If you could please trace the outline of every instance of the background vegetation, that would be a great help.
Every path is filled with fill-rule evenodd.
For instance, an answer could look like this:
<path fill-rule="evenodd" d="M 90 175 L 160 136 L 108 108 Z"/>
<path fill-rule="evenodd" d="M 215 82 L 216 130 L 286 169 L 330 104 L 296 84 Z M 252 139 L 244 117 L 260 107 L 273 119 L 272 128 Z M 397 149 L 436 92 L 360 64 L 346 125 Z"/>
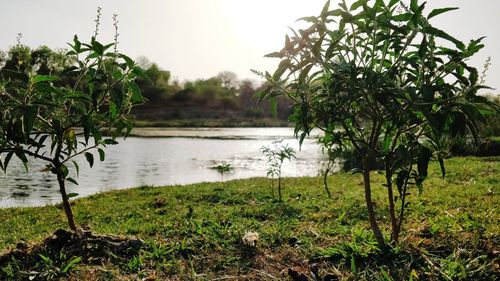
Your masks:
<path fill-rule="evenodd" d="M 156 64 L 143 57 L 138 59 L 138 63 L 145 71 L 149 79 L 137 79 L 137 83 L 143 95 L 149 102 L 134 108 L 132 112 L 139 120 L 138 125 L 149 126 L 232 126 L 265 126 L 274 125 L 280 126 L 287 125 L 287 118 L 290 113 L 289 103 L 287 99 L 283 98 L 278 101 L 279 113 L 277 120 L 273 120 L 268 104 L 259 104 L 255 94 L 262 88 L 262 84 L 248 80 L 239 80 L 234 73 L 228 71 L 220 73 L 216 76 L 211 78 L 180 82 L 172 78 L 172 74 L 168 70 L 163 70 Z M 62 49 L 53 50 L 45 46 L 33 49 L 18 43 L 6 52 L 0 52 L 0 70 L 24 71 L 28 68 L 32 69 L 36 66 L 35 70 L 37 75 L 52 75 L 65 77 L 61 83 L 68 85 L 74 84 L 76 77 L 73 73 L 63 71 L 76 62 L 65 55 L 67 51 Z"/>

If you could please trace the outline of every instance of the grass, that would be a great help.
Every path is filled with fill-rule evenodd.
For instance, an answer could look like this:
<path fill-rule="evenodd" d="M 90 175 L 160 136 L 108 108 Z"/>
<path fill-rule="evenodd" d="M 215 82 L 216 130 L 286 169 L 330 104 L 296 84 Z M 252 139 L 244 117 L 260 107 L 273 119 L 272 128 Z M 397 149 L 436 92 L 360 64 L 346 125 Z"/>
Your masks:
<path fill-rule="evenodd" d="M 49 276 L 69 280 L 211 280 L 224 277 L 229 280 L 288 280 L 292 275 L 308 274 L 338 278 L 330 280 L 495 280 L 499 277 L 500 211 L 500 157 L 482 158 L 467 157 L 446 160 L 447 174 L 445 180 L 441 179 L 438 165 L 432 163 L 429 178 L 424 184 L 425 190 L 420 196 L 414 191 L 403 232 L 401 245 L 386 252 L 379 251 L 369 228 L 362 193 L 362 179 L 360 175 L 336 174 L 327 179 L 334 198 L 327 198 L 320 177 L 302 178 L 286 178 L 283 183 L 284 201 L 279 203 L 273 196 L 269 180 L 264 178 L 229 181 L 224 189 L 220 183 L 204 183 L 185 186 L 145 187 L 103 193 L 72 201 L 77 222 L 87 225 L 96 233 L 133 236 L 145 241 L 145 247 L 127 259 L 110 259 L 97 264 L 84 260 L 75 262 L 63 273 Z M 0 250 L 13 248 L 20 242 L 36 245 L 58 228 L 67 228 L 61 206 L 48 206 L 40 208 L 22 208 L 0 209 Z M 47 257 L 49 261 L 38 257 L 36 277 L 48 279 L 48 272 L 60 270 L 77 257 L 57 253 Z M 388 223 L 382 173 L 373 175 L 374 199 L 383 228 L 388 229 Z M 0 265 L 0 279 L 26 278 L 30 271 L 20 268 L 18 261 L 12 260 Z M 257 248 L 245 246 L 241 239 L 247 231 L 257 231 L 260 237 Z"/>
<path fill-rule="evenodd" d="M 252 118 L 220 118 L 218 119 L 201 118 L 197 119 L 181 119 L 159 120 L 136 120 L 134 126 L 137 127 L 289 127 L 292 125 L 285 120 L 281 120 L 274 118 L 262 118 L 258 119 Z"/>

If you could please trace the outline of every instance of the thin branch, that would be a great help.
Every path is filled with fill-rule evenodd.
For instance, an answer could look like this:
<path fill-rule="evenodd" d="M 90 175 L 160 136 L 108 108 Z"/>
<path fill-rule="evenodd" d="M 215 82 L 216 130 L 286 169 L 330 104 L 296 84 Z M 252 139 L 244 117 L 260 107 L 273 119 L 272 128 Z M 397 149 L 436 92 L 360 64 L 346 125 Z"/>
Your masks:
<path fill-rule="evenodd" d="M 63 164 L 75 157 L 98 147 L 99 147 L 100 143 L 99 143 L 89 147 L 88 147 L 70 156 L 61 162 L 61 164 Z"/>

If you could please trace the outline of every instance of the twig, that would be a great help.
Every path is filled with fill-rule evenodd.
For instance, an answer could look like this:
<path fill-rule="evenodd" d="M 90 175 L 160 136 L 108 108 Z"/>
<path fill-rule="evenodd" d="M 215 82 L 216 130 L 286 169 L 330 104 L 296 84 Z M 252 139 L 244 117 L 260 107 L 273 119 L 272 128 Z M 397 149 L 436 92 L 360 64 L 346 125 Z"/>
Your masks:
<path fill-rule="evenodd" d="M 237 279 L 245 278 L 249 278 L 251 276 L 222 276 L 224 277 L 214 278 L 216 279 L 211 279 L 212 281 L 221 280 Z"/>
<path fill-rule="evenodd" d="M 255 269 L 251 268 L 249 268 L 249 269 L 258 273 L 262 275 L 270 278 L 276 280 L 278 280 L 278 278 L 274 276 L 260 270 Z"/>

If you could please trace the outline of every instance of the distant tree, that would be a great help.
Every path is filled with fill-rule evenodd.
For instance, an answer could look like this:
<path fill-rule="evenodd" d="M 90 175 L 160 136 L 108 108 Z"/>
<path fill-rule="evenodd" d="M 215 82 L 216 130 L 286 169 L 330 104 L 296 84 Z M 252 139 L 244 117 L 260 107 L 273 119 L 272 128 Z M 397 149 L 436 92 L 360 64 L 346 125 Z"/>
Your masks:
<path fill-rule="evenodd" d="M 6 60 L 6 56 L 7 57 L 5 53 L 1 50 L 0 51 L 0 68 L 3 68 L 4 64 Z"/>
<path fill-rule="evenodd" d="M 3 66 L 2 69 L 5 70 L 24 72 L 30 66 L 31 62 L 31 53 L 30 48 L 21 44 L 17 44 L 9 49 L 8 53 Z"/>
<path fill-rule="evenodd" d="M 145 71 L 145 72 L 155 87 L 166 90 L 168 88 L 171 76 L 170 72 L 169 71 L 161 70 L 157 64 L 156 63 L 152 63 Z"/>
<path fill-rule="evenodd" d="M 136 60 L 137 65 L 143 69 L 148 69 L 150 66 L 151 68 L 152 62 L 145 56 L 139 56 Z"/>
<path fill-rule="evenodd" d="M 234 72 L 228 71 L 223 71 L 218 74 L 217 77 L 220 80 L 221 84 L 222 87 L 228 89 L 236 89 L 238 86 L 239 82 L 237 76 Z"/>
<path fill-rule="evenodd" d="M 372 199 L 370 165 L 379 158 L 384 160 L 387 196 L 391 226 L 391 242 L 397 244 L 408 202 L 409 188 L 415 186 L 421 193 L 427 174 L 428 163 L 432 157 L 438 158 L 443 176 L 445 175 L 443 140 L 461 138 L 468 134 L 477 140 L 478 132 L 478 123 L 485 119 L 477 104 L 492 104 L 485 98 L 477 95 L 478 90 L 486 87 L 478 84 L 478 71 L 465 62 L 483 47 L 482 38 L 473 40 L 467 45 L 430 24 L 429 19 L 456 8 L 436 9 L 424 16 L 425 3 L 420 4 L 417 0 L 411 0 L 407 6 L 404 1 L 376 1 L 358 0 L 349 6 L 342 0 L 338 9 L 330 10 L 329 0 L 319 16 L 302 18 L 311 25 L 286 37 L 285 47 L 281 51 L 267 55 L 282 59 L 274 74 L 260 73 L 269 81 L 263 97 L 274 102 L 277 96 L 286 95 L 293 101 L 295 129 L 301 143 L 314 127 L 322 130 L 333 145 L 339 148 L 352 147 L 361 158 L 365 200 L 370 224 L 374 235 L 381 248 L 385 247 L 386 243 L 376 218 L 375 206 Z"/>

